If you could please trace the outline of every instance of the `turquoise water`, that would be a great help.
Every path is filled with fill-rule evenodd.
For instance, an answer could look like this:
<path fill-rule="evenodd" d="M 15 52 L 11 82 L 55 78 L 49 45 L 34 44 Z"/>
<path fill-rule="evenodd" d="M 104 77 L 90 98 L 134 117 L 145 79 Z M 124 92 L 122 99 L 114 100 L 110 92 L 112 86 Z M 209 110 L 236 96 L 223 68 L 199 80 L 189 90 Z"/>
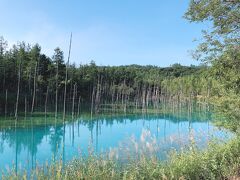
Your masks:
<path fill-rule="evenodd" d="M 5 169 L 17 167 L 17 169 L 26 168 L 29 170 L 33 168 L 38 164 L 43 166 L 47 161 L 51 162 L 62 158 L 64 162 L 68 161 L 83 154 L 87 155 L 90 147 L 97 153 L 108 151 L 111 148 L 117 148 L 124 145 L 131 147 L 131 143 L 133 139 L 137 142 L 142 143 L 143 133 L 150 135 L 156 140 L 159 147 L 158 152 L 159 157 L 164 159 L 168 151 L 173 148 L 179 149 L 187 144 L 192 140 L 192 136 L 194 136 L 195 142 L 201 147 L 205 146 L 212 137 L 224 139 L 227 133 L 214 127 L 211 123 L 211 115 L 199 115 L 187 117 L 171 114 L 166 115 L 160 114 L 136 114 L 134 115 L 111 115 L 106 116 L 102 115 L 96 116 L 92 119 L 85 116 L 80 117 L 76 119 L 68 121 L 64 124 L 60 123 L 56 125 L 50 123 L 48 124 L 36 125 L 35 121 L 39 121 L 40 117 L 32 119 L 32 125 L 18 127 L 5 126 L 0 129 L 0 169 Z M 53 119 L 49 117 L 43 121 L 49 122 Z"/>

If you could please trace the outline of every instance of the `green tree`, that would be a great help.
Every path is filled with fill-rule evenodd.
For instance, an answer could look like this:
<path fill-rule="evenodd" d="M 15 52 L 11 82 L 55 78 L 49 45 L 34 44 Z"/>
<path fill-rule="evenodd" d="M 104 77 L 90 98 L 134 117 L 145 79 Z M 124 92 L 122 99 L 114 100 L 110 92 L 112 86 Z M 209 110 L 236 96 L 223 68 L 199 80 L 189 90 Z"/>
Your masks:
<path fill-rule="evenodd" d="M 200 44 L 194 55 L 196 58 L 211 64 L 211 71 L 214 77 L 219 83 L 218 93 L 216 94 L 218 97 L 214 99 L 214 103 L 219 106 L 221 112 L 228 112 L 226 117 L 230 117 L 229 114 L 235 114 L 234 118 L 239 124 L 239 120 L 240 114 L 236 112 L 240 112 L 240 107 L 237 105 L 240 100 L 239 96 L 240 90 L 240 50 L 240 4 L 239 0 L 191 0 L 189 8 L 185 15 L 185 18 L 192 22 L 202 22 L 204 21 L 212 23 L 212 27 L 209 31 L 205 30 L 203 32 L 204 41 L 200 43 Z"/>

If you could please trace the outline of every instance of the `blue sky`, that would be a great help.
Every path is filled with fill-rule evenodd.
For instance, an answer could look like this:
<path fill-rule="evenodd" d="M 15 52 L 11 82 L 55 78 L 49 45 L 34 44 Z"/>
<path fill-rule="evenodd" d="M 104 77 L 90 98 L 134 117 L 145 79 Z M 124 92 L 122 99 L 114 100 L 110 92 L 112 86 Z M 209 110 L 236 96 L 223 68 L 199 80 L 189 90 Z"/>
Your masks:
<path fill-rule="evenodd" d="M 188 6 L 189 0 L 90 0 L 43 0 L 39 1 L 31 0 L 0 0 L 0 35 L 9 41 L 9 45 L 21 41 L 40 44 L 43 52 L 52 57 L 54 48 L 58 46 L 64 51 L 66 60 L 70 33 L 73 33 L 72 53 L 71 62 L 78 64 L 84 64 L 93 60 L 99 65 L 121 65 L 132 64 L 166 66 L 176 63 L 180 63 L 184 65 L 196 64 L 200 63 L 192 59 L 189 51 L 194 49 L 198 43 L 192 40 L 201 38 L 201 31 L 205 25 L 190 23 L 182 17 Z"/>

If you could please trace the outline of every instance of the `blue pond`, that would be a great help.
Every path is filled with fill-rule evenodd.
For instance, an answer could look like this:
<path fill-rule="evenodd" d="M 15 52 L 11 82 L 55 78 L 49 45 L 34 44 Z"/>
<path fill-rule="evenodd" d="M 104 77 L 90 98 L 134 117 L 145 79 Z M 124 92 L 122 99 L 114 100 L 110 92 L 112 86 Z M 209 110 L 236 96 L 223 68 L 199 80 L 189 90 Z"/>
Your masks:
<path fill-rule="evenodd" d="M 32 124 L 24 126 L 4 127 L 0 127 L 0 169 L 14 168 L 19 169 L 25 168 L 30 170 L 38 165 L 44 165 L 47 161 L 51 162 L 62 159 L 65 163 L 84 154 L 87 155 L 90 147 L 97 153 L 108 151 L 109 149 L 118 148 L 122 146 L 131 146 L 132 138 L 136 142 L 141 142 L 144 134 L 150 134 L 159 146 L 158 153 L 159 157 L 164 159 L 168 151 L 174 148 L 178 149 L 186 145 L 191 141 L 193 136 L 197 145 L 203 148 L 211 138 L 225 139 L 228 133 L 218 129 L 211 124 L 211 115 L 196 113 L 189 116 L 181 116 L 178 114 L 145 114 L 117 115 L 101 115 L 90 118 L 84 115 L 76 119 L 57 124 L 51 123 L 42 124 L 36 123 L 45 117 L 31 118 Z M 51 116 L 42 121 L 51 122 Z"/>

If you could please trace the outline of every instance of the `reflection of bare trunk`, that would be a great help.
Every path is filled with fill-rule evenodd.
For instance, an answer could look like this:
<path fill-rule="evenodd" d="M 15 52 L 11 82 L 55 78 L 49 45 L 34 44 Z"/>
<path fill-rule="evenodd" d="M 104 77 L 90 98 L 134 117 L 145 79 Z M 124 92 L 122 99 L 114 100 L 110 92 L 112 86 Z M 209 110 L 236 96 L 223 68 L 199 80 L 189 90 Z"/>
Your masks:
<path fill-rule="evenodd" d="M 62 159 L 63 157 L 62 162 L 64 167 L 65 163 L 65 120 L 63 123 L 63 137 L 62 150 L 62 157 L 63 155 Z"/>
<path fill-rule="evenodd" d="M 34 166 L 34 162 L 33 157 L 34 159 L 34 153 L 33 149 L 34 145 L 34 133 L 33 129 L 32 116 L 31 118 L 31 155 L 32 167 L 33 170 Z"/>
<path fill-rule="evenodd" d="M 36 62 L 34 76 L 34 84 L 33 97 L 32 102 L 31 115 L 33 113 L 35 100 L 36 88 L 36 76 L 37 66 L 37 62 Z"/>
<path fill-rule="evenodd" d="M 98 131 L 99 125 L 98 126 L 99 123 L 97 118 L 96 127 L 96 152 L 98 152 L 98 133 L 99 135 Z"/>
<path fill-rule="evenodd" d="M 18 70 L 18 79 L 17 94 L 16 105 L 15 109 L 16 107 L 15 112 L 15 117 L 17 121 L 18 115 L 18 108 L 19 100 L 20 86 L 21 72 L 21 57 L 20 60 Z"/>
<path fill-rule="evenodd" d="M 15 172 L 17 175 L 18 169 L 18 142 L 17 129 L 16 124 L 15 127 L 15 138 L 16 142 L 15 147 L 15 164 L 16 162 L 15 168 Z"/>

